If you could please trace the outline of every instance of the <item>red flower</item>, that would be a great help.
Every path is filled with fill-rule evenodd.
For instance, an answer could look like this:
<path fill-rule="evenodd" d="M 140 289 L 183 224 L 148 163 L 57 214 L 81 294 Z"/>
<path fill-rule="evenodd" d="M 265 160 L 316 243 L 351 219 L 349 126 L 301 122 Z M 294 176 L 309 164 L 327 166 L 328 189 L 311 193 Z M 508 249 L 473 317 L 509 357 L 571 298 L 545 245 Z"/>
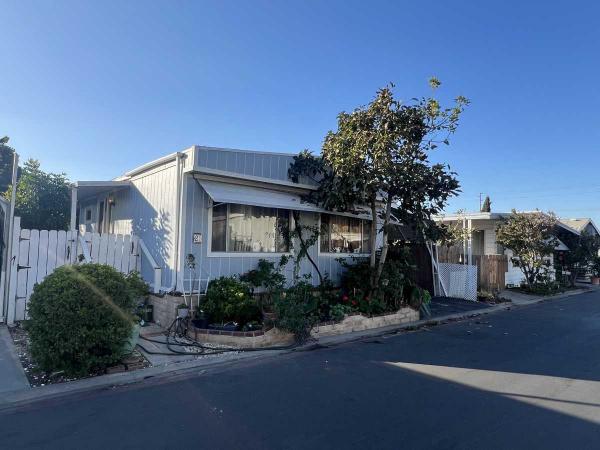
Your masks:
<path fill-rule="evenodd" d="M 345 295 L 343 296 L 342 297 L 342 301 L 347 302 L 349 298 L 347 297 L 349 296 Z"/>
<path fill-rule="evenodd" d="M 356 306 L 357 305 L 357 301 L 355 300 L 353 300 L 352 303 L 353 306 Z"/>

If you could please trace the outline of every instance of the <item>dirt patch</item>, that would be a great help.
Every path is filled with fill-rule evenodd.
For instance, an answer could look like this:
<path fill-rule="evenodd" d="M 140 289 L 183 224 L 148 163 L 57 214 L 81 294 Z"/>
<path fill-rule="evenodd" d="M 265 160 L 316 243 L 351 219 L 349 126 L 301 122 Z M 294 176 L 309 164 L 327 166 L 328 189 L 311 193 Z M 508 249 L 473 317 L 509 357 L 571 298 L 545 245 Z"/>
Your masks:
<path fill-rule="evenodd" d="M 135 350 L 132 354 L 125 357 L 116 365 L 108 368 L 104 371 L 100 371 L 95 373 L 91 373 L 87 376 L 78 378 L 68 377 L 60 372 L 52 373 L 47 373 L 39 369 L 31 356 L 29 348 L 30 343 L 27 331 L 19 324 L 8 328 L 15 346 L 22 366 L 29 382 L 32 387 L 37 387 L 46 385 L 66 382 L 84 378 L 89 378 L 105 374 L 136 370 L 148 367 L 152 367 L 150 363 L 139 351 Z"/>

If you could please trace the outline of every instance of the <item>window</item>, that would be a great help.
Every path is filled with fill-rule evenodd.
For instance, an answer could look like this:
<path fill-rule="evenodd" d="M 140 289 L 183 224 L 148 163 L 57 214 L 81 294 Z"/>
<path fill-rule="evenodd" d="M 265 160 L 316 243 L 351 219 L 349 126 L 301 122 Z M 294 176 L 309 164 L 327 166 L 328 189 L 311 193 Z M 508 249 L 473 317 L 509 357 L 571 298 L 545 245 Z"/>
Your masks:
<path fill-rule="evenodd" d="M 352 217 L 340 216 L 336 215 L 322 214 L 321 216 L 322 232 L 320 238 L 320 251 L 323 253 L 370 253 L 370 231 L 371 221 Z"/>
<path fill-rule="evenodd" d="M 289 251 L 289 211 L 280 209 L 236 204 L 220 204 L 212 208 L 212 224 L 211 251 L 218 252 L 282 253 Z"/>
<path fill-rule="evenodd" d="M 90 222 L 92 218 L 92 210 L 89 208 L 88 207 L 85 211 L 85 220 L 86 222 Z"/>

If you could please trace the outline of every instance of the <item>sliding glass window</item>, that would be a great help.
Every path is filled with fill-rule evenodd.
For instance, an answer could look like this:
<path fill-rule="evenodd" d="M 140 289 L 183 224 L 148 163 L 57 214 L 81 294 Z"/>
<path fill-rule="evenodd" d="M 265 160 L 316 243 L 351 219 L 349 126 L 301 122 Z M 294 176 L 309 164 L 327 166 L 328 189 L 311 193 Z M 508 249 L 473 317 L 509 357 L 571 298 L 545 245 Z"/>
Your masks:
<path fill-rule="evenodd" d="M 289 210 L 237 204 L 221 204 L 213 207 L 211 246 L 211 252 L 254 253 L 282 253 L 289 252 Z"/>

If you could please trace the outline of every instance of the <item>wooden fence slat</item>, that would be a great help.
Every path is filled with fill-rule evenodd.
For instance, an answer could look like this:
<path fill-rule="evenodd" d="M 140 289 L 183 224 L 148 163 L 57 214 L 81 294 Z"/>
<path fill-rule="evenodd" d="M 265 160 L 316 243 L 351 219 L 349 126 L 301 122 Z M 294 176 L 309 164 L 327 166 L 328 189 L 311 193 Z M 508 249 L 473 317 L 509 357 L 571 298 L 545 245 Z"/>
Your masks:
<path fill-rule="evenodd" d="M 123 258 L 123 236 L 119 234 L 120 235 L 116 235 L 115 242 L 115 243 L 114 266 L 117 271 L 123 272 L 122 268 Z"/>
<path fill-rule="evenodd" d="M 47 268 L 46 273 L 49 274 L 53 272 L 56 267 L 56 263 L 57 239 L 58 232 L 55 230 L 50 230 L 48 237 L 48 247 Z"/>
<path fill-rule="evenodd" d="M 107 239 L 108 239 L 107 251 L 106 264 L 111 266 L 114 267 L 115 257 L 116 236 L 111 234 L 109 234 Z"/>
<path fill-rule="evenodd" d="M 92 262 L 96 263 L 99 261 L 100 239 L 100 235 L 97 233 L 93 233 L 91 236 L 91 254 Z"/>
<path fill-rule="evenodd" d="M 57 234 L 57 239 L 56 262 L 56 267 L 59 267 L 65 264 L 66 254 L 67 238 L 65 230 L 60 230 Z"/>
<path fill-rule="evenodd" d="M 101 264 L 106 264 L 107 260 L 108 238 L 107 234 L 102 234 L 100 237 L 100 241 L 99 254 L 97 262 Z"/>
<path fill-rule="evenodd" d="M 11 267 L 10 277 L 8 289 L 9 289 L 8 314 L 7 321 L 12 324 L 16 319 L 16 312 L 17 280 L 17 270 L 19 250 L 20 224 L 20 217 L 15 217 L 13 224 L 12 249 L 12 256 L 9 255 Z"/>
<path fill-rule="evenodd" d="M 39 283 L 44 279 L 47 273 L 48 246 L 48 238 L 49 234 L 48 230 L 40 230 L 39 235 L 39 243 L 38 260 L 36 274 L 36 282 Z"/>
<path fill-rule="evenodd" d="M 38 255 L 39 248 L 40 234 L 39 230 L 31 230 L 30 233 L 29 249 L 28 262 L 29 269 L 27 269 L 27 282 L 25 304 L 27 312 L 27 305 L 35 284 L 37 283 Z"/>
<path fill-rule="evenodd" d="M 17 273 L 17 287 L 16 310 L 16 320 L 25 320 L 25 313 L 27 290 L 27 280 L 28 270 L 25 268 L 19 270 L 19 266 L 28 266 L 29 250 L 29 244 L 30 230 L 26 229 L 22 229 L 20 235 L 18 260 Z"/>
<path fill-rule="evenodd" d="M 133 271 L 138 270 L 138 267 L 137 262 L 139 250 L 138 249 L 138 239 L 136 236 L 132 236 L 131 241 L 131 246 L 129 252 L 129 271 Z"/>
<path fill-rule="evenodd" d="M 124 274 L 129 272 L 129 266 L 131 246 L 131 236 L 129 235 L 125 235 L 123 239 L 122 259 L 122 263 L 121 270 Z"/>

